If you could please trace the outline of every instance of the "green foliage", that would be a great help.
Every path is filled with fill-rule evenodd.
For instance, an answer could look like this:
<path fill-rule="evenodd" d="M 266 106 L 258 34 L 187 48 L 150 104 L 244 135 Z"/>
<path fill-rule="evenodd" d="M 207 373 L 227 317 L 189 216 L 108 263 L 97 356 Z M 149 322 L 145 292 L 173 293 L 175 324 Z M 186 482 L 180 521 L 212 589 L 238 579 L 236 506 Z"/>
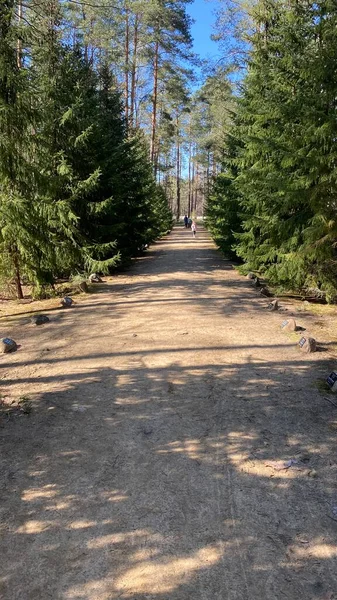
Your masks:
<path fill-rule="evenodd" d="M 241 143 L 237 123 L 238 119 L 234 112 L 235 104 L 231 98 L 230 123 L 227 115 L 226 125 L 223 129 L 222 167 L 222 171 L 215 179 L 207 199 L 206 208 L 206 224 L 218 246 L 226 256 L 232 259 L 237 259 L 236 249 L 236 237 L 237 233 L 242 231 L 242 223 L 243 217 L 240 203 L 242 199 L 237 180 L 238 171 L 237 166 L 237 158 L 241 148 Z M 228 108 L 228 96 L 226 103 Z M 224 106 L 222 112 L 226 109 Z M 220 143 L 218 148 L 220 152 Z"/>
<path fill-rule="evenodd" d="M 65 43 L 61 5 L 41 0 L 38 12 L 34 4 L 26 8 L 25 25 L 17 26 L 14 3 L 7 0 L 0 7 L 0 276 L 2 282 L 15 280 L 19 296 L 22 276 L 34 285 L 34 295 L 43 296 L 58 276 L 67 276 L 80 271 L 96 271 L 107 273 L 123 260 L 128 260 L 171 226 L 166 200 L 156 184 L 148 157 L 149 149 L 139 131 L 128 137 L 120 95 L 110 68 L 104 60 L 94 65 L 88 59 L 87 49 L 79 44 L 70 47 Z"/>
<path fill-rule="evenodd" d="M 237 257 L 234 249 L 236 240 L 235 235 L 241 228 L 241 219 L 239 201 L 239 195 L 233 177 L 221 172 L 217 178 L 208 198 L 206 208 L 206 225 L 210 231 L 214 240 L 218 246 L 226 256 L 233 259 Z"/>
<path fill-rule="evenodd" d="M 237 172 L 229 187 L 239 206 L 237 214 L 241 223 L 236 228 L 235 252 L 246 262 L 247 269 L 260 271 L 276 286 L 293 289 L 315 288 L 331 300 L 337 294 L 337 237 L 336 216 L 337 178 L 335 165 L 337 157 L 336 142 L 337 133 L 336 110 L 337 80 L 336 76 L 337 40 L 335 33 L 337 24 L 337 8 L 334 2 L 323 0 L 314 3 L 282 2 L 260 0 L 254 5 L 252 31 L 250 40 L 251 46 L 246 75 L 242 88 L 235 128 L 235 133 L 240 141 L 234 162 Z M 226 246 L 231 220 L 231 204 L 233 197 L 218 191 L 225 182 L 220 174 L 208 205 L 214 221 L 224 219 L 222 227 L 217 228 L 214 235 L 220 235 L 219 245 Z"/>

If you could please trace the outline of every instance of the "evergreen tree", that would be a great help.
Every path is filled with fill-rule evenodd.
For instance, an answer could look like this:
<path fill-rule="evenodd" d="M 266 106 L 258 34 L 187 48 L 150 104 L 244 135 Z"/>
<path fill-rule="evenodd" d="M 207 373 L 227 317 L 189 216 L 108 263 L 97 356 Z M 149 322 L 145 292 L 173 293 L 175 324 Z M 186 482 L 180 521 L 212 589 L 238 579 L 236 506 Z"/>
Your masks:
<path fill-rule="evenodd" d="M 101 55 L 99 61 L 92 60 L 94 56 L 84 38 L 69 45 L 69 28 L 64 19 L 63 5 L 55 0 L 41 0 L 27 4 L 17 21 L 15 4 L 6 0 L 0 7 L 0 243 L 1 250 L 0 275 L 3 280 L 15 278 L 18 296 L 22 297 L 21 281 L 23 276 L 34 286 L 36 295 L 44 294 L 46 286 L 53 285 L 55 278 L 79 271 L 95 269 L 106 273 L 120 261 L 128 260 L 142 250 L 146 245 L 171 227 L 172 217 L 162 190 L 156 183 L 149 157 L 149 146 L 141 132 L 127 130 L 127 120 L 118 87 L 120 82 L 112 74 L 110 62 Z"/>
<path fill-rule="evenodd" d="M 18 299 L 23 297 L 21 281 L 23 276 L 27 276 L 36 283 L 38 279 L 40 254 L 51 245 L 44 216 L 48 211 L 46 206 L 37 200 L 37 190 L 40 180 L 36 138 L 34 134 L 37 122 L 37 113 L 31 98 L 31 88 L 29 78 L 30 68 L 23 68 L 22 41 L 29 39 L 28 31 L 16 20 L 15 5 L 11 0 L 5 0 L 0 7 L 0 242 L 1 252 L 0 269 L 2 281 L 14 278 Z"/>
<path fill-rule="evenodd" d="M 218 246 L 228 258 L 237 259 L 236 248 L 236 238 L 237 234 L 242 232 L 242 225 L 243 217 L 240 204 L 241 196 L 237 183 L 238 170 L 236 165 L 238 153 L 240 149 L 240 140 L 234 135 L 238 133 L 237 128 L 233 127 L 231 133 L 227 134 L 226 143 L 226 153 L 223 159 L 222 166 L 222 170 L 216 178 L 207 199 L 206 208 L 206 224 L 211 233 L 214 240 Z"/>
<path fill-rule="evenodd" d="M 334 293 L 336 268 L 335 255 L 335 207 L 334 198 L 336 193 L 335 154 L 336 123 L 335 118 L 336 81 L 335 75 L 336 40 L 335 31 L 337 10 L 333 2 L 323 2 L 300 4 L 294 1 L 285 4 L 260 2 L 258 15 L 260 27 L 255 37 L 252 57 L 246 82 L 241 112 L 243 123 L 241 131 L 244 148 L 240 157 L 240 172 L 238 184 L 243 197 L 242 205 L 245 212 L 244 229 L 238 248 L 238 254 L 247 261 L 248 267 L 262 270 L 274 283 L 293 288 L 306 286 L 319 287 L 329 294 Z"/>

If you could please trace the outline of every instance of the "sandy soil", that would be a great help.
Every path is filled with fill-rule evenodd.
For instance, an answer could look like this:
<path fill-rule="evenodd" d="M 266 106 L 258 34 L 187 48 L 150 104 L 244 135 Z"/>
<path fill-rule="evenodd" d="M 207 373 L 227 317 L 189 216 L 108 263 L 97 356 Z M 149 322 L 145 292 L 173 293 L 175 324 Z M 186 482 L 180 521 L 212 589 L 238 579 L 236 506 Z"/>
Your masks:
<path fill-rule="evenodd" d="M 327 396 L 337 403 L 337 396 L 328 395 L 321 383 L 335 364 L 331 352 L 333 337 L 317 314 L 296 311 L 296 307 L 283 304 L 283 312 L 268 313 L 265 300 L 219 254 L 202 227 L 193 241 L 190 232 L 178 228 L 156 245 L 127 273 L 100 285 L 95 294 L 79 297 L 73 309 L 59 311 L 56 300 L 49 303 L 51 323 L 37 328 L 29 322 L 24 305 L 13 318 L 0 321 L 1 335 L 12 335 L 21 346 L 15 354 L 0 356 L 2 393 L 8 403 L 25 395 L 33 401 L 31 414 L 19 411 L 1 414 L 0 596 L 4 600 L 279 600 L 331 600 L 337 597 L 337 409 L 325 400 Z M 279 324 L 295 310 L 297 323 L 318 337 L 321 351 L 307 356 L 296 345 L 300 334 L 283 334 Z"/>

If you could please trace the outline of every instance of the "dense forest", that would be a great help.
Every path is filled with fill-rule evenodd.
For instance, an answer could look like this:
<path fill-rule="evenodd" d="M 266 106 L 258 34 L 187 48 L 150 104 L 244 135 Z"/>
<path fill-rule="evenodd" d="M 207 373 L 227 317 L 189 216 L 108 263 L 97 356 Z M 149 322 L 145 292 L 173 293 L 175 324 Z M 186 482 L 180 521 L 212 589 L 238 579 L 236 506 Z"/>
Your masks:
<path fill-rule="evenodd" d="M 337 43 L 337 4 L 332 0 L 224 0 L 217 2 L 213 33 L 219 49 L 215 60 L 202 61 L 194 54 L 189 7 L 193 0 L 32 0 L 0 0 L 0 287 L 14 285 L 18 299 L 23 296 L 22 282 L 29 282 L 35 296 L 44 296 L 57 279 L 96 271 L 107 274 L 130 260 L 172 227 L 172 219 L 184 214 L 203 216 L 216 243 L 226 255 L 241 262 L 243 271 L 252 270 L 264 275 L 275 287 L 313 293 L 332 301 L 337 295 L 336 153 Z"/>
<path fill-rule="evenodd" d="M 2 285 L 14 281 L 18 298 L 23 298 L 22 281 L 29 281 L 36 296 L 44 295 L 56 278 L 94 271 L 106 273 L 118 265 L 123 264 L 172 226 L 172 215 L 165 190 L 157 173 L 160 156 L 158 129 L 161 107 L 159 97 L 173 89 L 169 100 L 177 122 L 179 103 L 175 89 L 186 74 L 179 64 L 189 60 L 191 41 L 184 2 L 155 1 L 144 6 L 138 2 L 117 2 L 115 6 L 100 0 L 94 3 L 71 0 L 64 2 L 57 0 L 0 0 L 0 276 Z"/>
<path fill-rule="evenodd" d="M 230 75 L 233 94 L 231 116 L 225 127 L 221 171 L 215 179 L 207 204 L 207 218 L 210 229 L 219 247 L 227 254 L 244 262 L 244 270 L 252 270 L 263 274 L 276 288 L 295 290 L 334 300 L 337 294 L 337 164 L 337 3 L 332 0 L 260 0 L 245 3 L 229 0 L 218 16 L 218 37 L 222 39 L 234 73 L 239 74 L 236 78 Z"/>

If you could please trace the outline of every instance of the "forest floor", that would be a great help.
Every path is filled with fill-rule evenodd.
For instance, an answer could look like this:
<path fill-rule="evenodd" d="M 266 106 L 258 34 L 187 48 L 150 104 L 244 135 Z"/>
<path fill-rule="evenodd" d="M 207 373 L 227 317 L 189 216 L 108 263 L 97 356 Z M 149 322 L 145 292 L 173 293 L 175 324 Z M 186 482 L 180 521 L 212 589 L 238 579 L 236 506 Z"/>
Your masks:
<path fill-rule="evenodd" d="M 325 390 L 324 381 L 335 365 L 336 322 L 318 309 L 301 311 L 302 305 L 282 302 L 280 312 L 267 312 L 267 301 L 222 257 L 201 226 L 194 241 L 190 232 L 178 227 L 156 244 L 125 274 L 111 278 L 97 287 L 97 293 L 77 297 L 73 309 L 59 309 L 56 300 L 19 307 L 11 312 L 2 305 L 1 336 L 12 336 L 20 346 L 16 353 L 0 356 L 3 410 L 0 416 L 0 597 L 5 600 L 317 600 L 337 599 L 337 409 L 327 399 L 337 403 L 337 397 Z M 319 352 L 303 355 L 297 344 L 302 333 L 284 334 L 279 326 L 286 317 L 295 315 L 298 324 L 319 340 Z M 37 327 L 30 324 L 28 311 L 42 309 L 50 316 L 50 323 Z M 14 403 L 25 396 L 27 411 Z"/>

